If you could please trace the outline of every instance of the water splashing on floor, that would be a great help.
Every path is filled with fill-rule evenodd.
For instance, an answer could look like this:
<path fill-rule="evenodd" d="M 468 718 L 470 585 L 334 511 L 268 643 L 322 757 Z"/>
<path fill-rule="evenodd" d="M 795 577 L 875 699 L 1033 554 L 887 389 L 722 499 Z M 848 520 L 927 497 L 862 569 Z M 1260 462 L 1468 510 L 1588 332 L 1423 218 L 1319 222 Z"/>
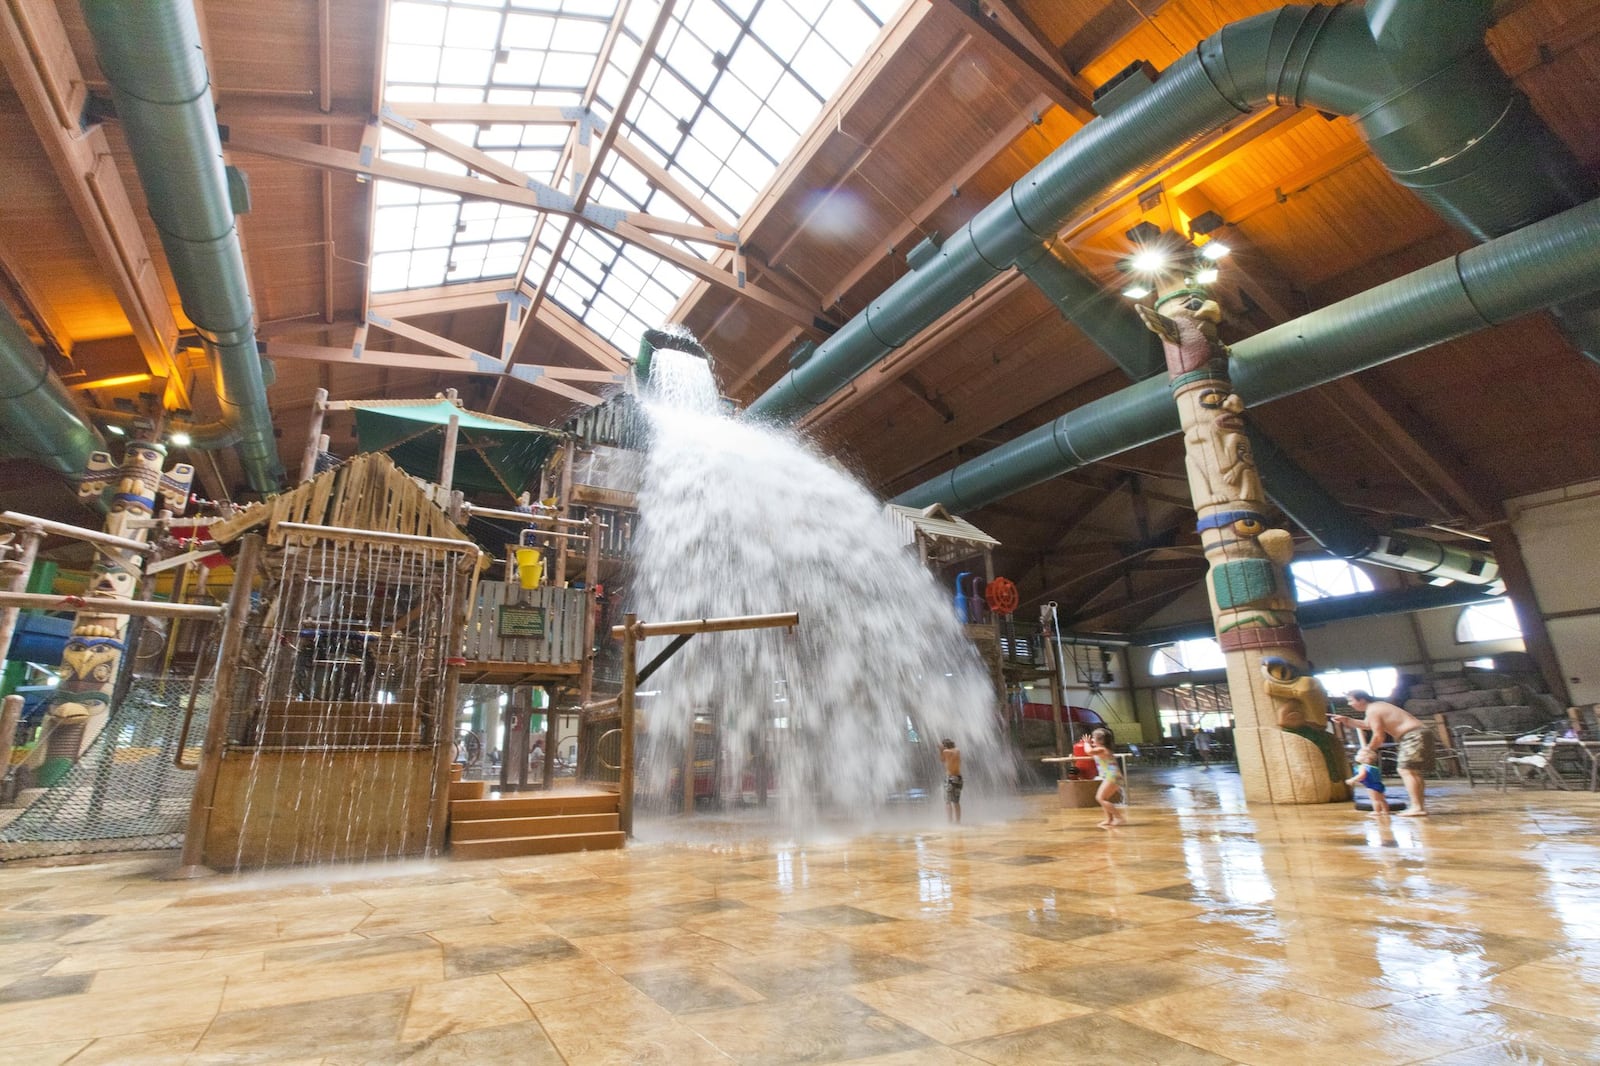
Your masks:
<path fill-rule="evenodd" d="M 935 749 L 942 738 L 954 739 L 964 756 L 964 813 L 981 815 L 982 806 L 1015 791 L 1016 767 L 997 715 L 997 696 L 949 601 L 865 486 L 787 431 L 734 418 L 723 410 L 707 362 L 683 352 L 656 351 L 645 406 L 652 431 L 639 503 L 642 529 L 634 548 L 633 604 L 643 622 L 799 611 L 799 628 L 697 635 L 642 686 L 638 708 L 648 734 L 640 769 L 641 792 L 670 804 L 679 795 L 691 720 L 699 741 L 697 771 L 728 806 L 754 802 L 769 783 L 770 801 L 788 827 L 800 833 L 841 817 L 854 826 L 869 823 L 892 806 L 910 804 L 943 818 L 942 775 Z M 665 637 L 640 648 L 641 666 L 667 646 Z"/>

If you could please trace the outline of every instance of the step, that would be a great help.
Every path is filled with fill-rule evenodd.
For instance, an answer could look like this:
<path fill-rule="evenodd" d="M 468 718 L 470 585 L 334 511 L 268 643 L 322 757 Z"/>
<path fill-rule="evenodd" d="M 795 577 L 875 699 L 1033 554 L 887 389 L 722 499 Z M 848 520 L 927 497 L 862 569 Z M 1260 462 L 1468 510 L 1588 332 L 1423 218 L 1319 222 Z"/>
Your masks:
<path fill-rule="evenodd" d="M 614 850 L 624 847 L 625 835 L 622 831 L 609 831 L 530 837 L 512 837 L 462 841 L 451 844 L 450 855 L 452 859 L 480 859 L 567 853 L 596 850 Z"/>
<path fill-rule="evenodd" d="M 605 813 L 528 817 L 469 819 L 452 819 L 450 833 L 452 841 L 521 837 L 546 836 L 617 831 L 619 818 L 615 812 Z"/>
<path fill-rule="evenodd" d="M 487 782 L 479 781 L 451 781 L 450 786 L 450 797 L 452 801 L 471 800 L 479 800 L 487 795 Z"/>
<path fill-rule="evenodd" d="M 464 770 L 464 764 L 457 762 L 451 763 L 450 771 L 451 775 L 449 779 L 453 782 L 461 781 Z"/>
<path fill-rule="evenodd" d="M 452 822 L 469 819 L 532 817 L 574 814 L 615 813 L 618 809 L 618 796 L 613 793 L 554 793 L 504 795 L 497 798 L 465 799 L 452 799 L 450 814 Z"/>

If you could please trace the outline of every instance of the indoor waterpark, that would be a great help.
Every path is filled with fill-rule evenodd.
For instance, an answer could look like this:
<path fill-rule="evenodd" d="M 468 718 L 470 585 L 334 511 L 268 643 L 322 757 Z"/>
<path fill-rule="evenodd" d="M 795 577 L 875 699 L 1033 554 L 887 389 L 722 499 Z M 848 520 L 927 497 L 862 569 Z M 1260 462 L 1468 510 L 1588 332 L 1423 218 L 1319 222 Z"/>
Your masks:
<path fill-rule="evenodd" d="M 1598 0 L 1371 0 L 1283 6 L 1255 0 L 10 0 L 0 5 L 6 192 L 0 211 L 0 1032 L 7 1064 L 993 1064 L 1588 1064 L 1600 1053 L 1600 91 Z"/>

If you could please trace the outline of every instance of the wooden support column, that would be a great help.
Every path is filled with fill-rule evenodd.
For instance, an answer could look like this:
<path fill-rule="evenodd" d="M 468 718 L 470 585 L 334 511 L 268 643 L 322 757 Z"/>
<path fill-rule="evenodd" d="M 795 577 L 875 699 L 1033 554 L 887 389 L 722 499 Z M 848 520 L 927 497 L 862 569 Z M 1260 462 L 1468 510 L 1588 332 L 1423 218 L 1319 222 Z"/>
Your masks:
<path fill-rule="evenodd" d="M 452 489 L 454 469 L 459 438 L 460 415 L 452 414 L 446 427 L 441 459 L 439 478 L 439 486 L 447 493 Z"/>
<path fill-rule="evenodd" d="M 203 865 L 203 851 L 212 811 L 217 779 L 227 740 L 227 729 L 233 702 L 233 692 L 246 623 L 250 608 L 252 586 L 259 562 L 263 541 L 257 533 L 243 537 L 240 553 L 234 565 L 235 575 L 219 643 L 218 664 L 214 680 L 212 705 L 190 808 L 189 820 L 178 869 L 170 875 L 173 880 L 207 876 L 214 872 Z"/>
<path fill-rule="evenodd" d="M 1500 576 L 1504 581 L 1520 627 L 1526 649 L 1534 661 L 1550 693 L 1565 706 L 1571 703 L 1567 680 L 1548 632 L 1531 577 L 1523 558 L 1519 542 L 1508 521 L 1501 520 L 1488 525 L 1484 531 L 1490 536 Z"/>
<path fill-rule="evenodd" d="M 38 547 L 44 531 L 36 525 L 28 525 L 19 533 L 21 549 L 17 556 L 0 565 L 0 574 L 4 574 L 3 591 L 10 593 L 25 593 L 29 579 L 37 558 Z M 21 611 L 20 607 L 7 606 L 0 609 L 0 658 L 8 651 L 15 634 Z M 9 766 L 8 762 L 0 762 L 0 778 L 4 775 Z"/>
<path fill-rule="evenodd" d="M 1060 667 L 1053 640 L 1049 634 L 1041 632 L 1045 653 L 1045 662 L 1049 672 L 1049 684 L 1055 740 L 1055 751 L 1058 758 L 1064 759 L 1069 752 L 1063 718 L 1064 697 Z M 1067 762 L 1057 762 L 1058 776 L 1061 780 L 1067 777 Z"/>
<path fill-rule="evenodd" d="M 323 430 L 326 415 L 329 392 L 324 388 L 318 388 L 314 396 L 310 425 L 299 479 L 301 483 L 309 480 L 316 474 L 316 461 L 326 439 Z"/>
<path fill-rule="evenodd" d="M 0 785 L 4 782 L 10 768 L 10 761 L 15 735 L 25 701 L 21 695 L 13 694 L 5 697 L 0 708 Z"/>
<path fill-rule="evenodd" d="M 619 827 L 630 838 L 633 834 L 633 801 L 634 783 L 636 666 L 638 634 L 638 615 L 632 612 L 625 614 L 622 630 L 622 677 L 619 698 L 621 746 L 618 801 Z"/>

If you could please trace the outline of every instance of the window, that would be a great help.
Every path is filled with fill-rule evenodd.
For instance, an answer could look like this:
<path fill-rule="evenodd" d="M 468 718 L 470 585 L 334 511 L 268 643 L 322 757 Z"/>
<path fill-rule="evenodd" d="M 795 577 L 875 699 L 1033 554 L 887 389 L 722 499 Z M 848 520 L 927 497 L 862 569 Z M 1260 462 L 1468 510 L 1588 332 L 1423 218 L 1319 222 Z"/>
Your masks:
<path fill-rule="evenodd" d="M 899 7 L 902 0 L 678 0 L 653 55 L 642 52 L 662 5 L 655 0 L 479 0 L 394 0 L 388 22 L 384 102 L 403 115 L 408 103 L 501 105 L 522 109 L 527 121 L 435 122 L 435 129 L 562 193 L 571 189 L 570 118 L 553 109 L 581 109 L 588 99 L 595 122 L 617 125 L 619 135 L 729 221 L 741 219 Z M 690 270 L 592 227 L 578 227 L 563 241 L 564 224 L 525 207 L 478 201 L 385 180 L 377 182 L 371 286 L 377 292 L 521 276 L 533 286 L 547 283 L 552 300 L 623 351 L 632 352 L 643 328 L 661 325 L 696 278 Z M 589 204 L 610 217 L 640 211 L 677 224 L 695 221 L 637 165 L 612 150 L 600 163 L 588 195 Z M 378 148 L 383 160 L 464 177 L 469 167 L 397 129 L 385 125 Z M 664 235 L 674 252 L 709 262 L 722 248 Z M 637 91 L 619 115 L 634 72 L 643 63 Z"/>
<path fill-rule="evenodd" d="M 1178 738 L 1200 730 L 1231 730 L 1234 725 L 1230 693 L 1226 683 L 1213 684 L 1188 684 L 1155 690 L 1155 699 L 1163 737 Z"/>
<path fill-rule="evenodd" d="M 1513 606 L 1508 599 L 1503 598 L 1484 603 L 1471 605 L 1464 609 L 1458 619 L 1455 638 L 1458 643 L 1471 643 L 1521 639 L 1522 633 Z"/>
<path fill-rule="evenodd" d="M 1367 669 L 1335 670 L 1323 672 L 1315 675 L 1330 696 L 1341 697 L 1353 690 L 1364 690 L 1378 699 L 1384 699 L 1394 691 L 1399 679 L 1399 671 L 1392 667 L 1373 667 Z"/>
<path fill-rule="evenodd" d="M 1297 602 L 1303 603 L 1325 598 L 1339 597 L 1371 592 L 1374 587 L 1369 577 L 1359 568 L 1342 559 L 1318 558 L 1292 562 L 1289 569 L 1294 583 Z"/>
<path fill-rule="evenodd" d="M 1226 669 L 1226 659 L 1217 641 L 1213 638 L 1197 638 L 1158 648 L 1152 653 L 1150 672 L 1155 676 L 1198 671 Z"/>

